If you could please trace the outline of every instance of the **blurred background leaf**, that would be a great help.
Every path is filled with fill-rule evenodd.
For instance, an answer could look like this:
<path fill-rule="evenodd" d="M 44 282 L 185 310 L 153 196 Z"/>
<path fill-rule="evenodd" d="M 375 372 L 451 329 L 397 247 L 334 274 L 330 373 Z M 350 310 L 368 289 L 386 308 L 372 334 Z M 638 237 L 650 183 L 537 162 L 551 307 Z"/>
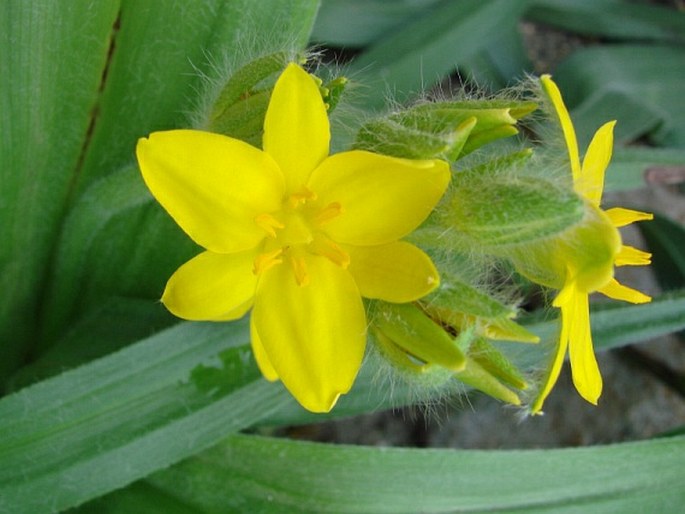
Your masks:
<path fill-rule="evenodd" d="M 220 445 L 165 471 L 155 474 L 144 482 L 99 500 L 79 510 L 84 513 L 123 513 L 150 494 L 162 502 L 156 507 L 150 505 L 149 513 L 164 512 L 169 504 L 181 512 L 340 513 L 444 513 L 448 512 L 497 513 L 525 512 L 546 513 L 613 512 L 641 514 L 645 512 L 677 512 L 685 498 L 681 457 L 685 448 L 684 436 L 611 446 L 556 450 L 501 451 L 400 449 L 339 446 L 235 435 Z"/>

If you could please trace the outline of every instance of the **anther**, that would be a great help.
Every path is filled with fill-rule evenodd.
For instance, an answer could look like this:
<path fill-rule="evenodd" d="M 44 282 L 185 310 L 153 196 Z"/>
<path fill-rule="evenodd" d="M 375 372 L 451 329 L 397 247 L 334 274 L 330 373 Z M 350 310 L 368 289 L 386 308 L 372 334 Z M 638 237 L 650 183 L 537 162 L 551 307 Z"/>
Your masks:
<path fill-rule="evenodd" d="M 272 215 L 265 213 L 255 216 L 254 220 L 257 225 L 264 230 L 272 237 L 276 237 L 275 229 L 282 229 L 286 226 Z"/>
<path fill-rule="evenodd" d="M 279 248 L 270 252 L 266 252 L 259 255 L 255 258 L 253 265 L 253 273 L 257 275 L 269 269 L 274 266 L 283 262 L 281 257 L 283 253 L 283 248 Z"/>

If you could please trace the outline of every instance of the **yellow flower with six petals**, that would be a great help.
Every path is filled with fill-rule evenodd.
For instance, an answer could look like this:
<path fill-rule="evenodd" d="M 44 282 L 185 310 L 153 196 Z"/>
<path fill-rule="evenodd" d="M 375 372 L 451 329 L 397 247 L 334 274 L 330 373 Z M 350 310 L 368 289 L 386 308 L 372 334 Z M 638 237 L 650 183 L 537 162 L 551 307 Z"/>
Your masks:
<path fill-rule="evenodd" d="M 622 244 L 617 228 L 636 221 L 652 219 L 652 214 L 621 208 L 614 208 L 604 211 L 600 207 L 604 184 L 604 175 L 612 154 L 614 121 L 606 123 L 595 133 L 581 165 L 575 130 L 558 88 L 549 75 L 543 75 L 541 79 L 542 88 L 552 103 L 560 123 L 568 150 L 574 186 L 577 193 L 587 201 L 590 215 L 587 226 L 578 228 L 592 245 L 609 248 L 608 252 L 599 251 L 596 256 L 582 248 L 560 245 L 555 259 L 564 277 L 563 286 L 552 304 L 561 309 L 561 333 L 552 366 L 531 408 L 532 413 L 540 412 L 544 401 L 557 379 L 568 348 L 574 384 L 580 395 L 590 403 L 596 404 L 602 390 L 602 379 L 594 353 L 590 325 L 588 294 L 597 291 L 611 298 L 636 303 L 650 302 L 651 297 L 621 284 L 613 277 L 614 266 L 650 264 L 651 254 Z"/>
<path fill-rule="evenodd" d="M 223 321 L 238 319 L 251 310 L 251 341 L 254 354 L 263 375 L 270 380 L 280 379 L 297 400 L 311 412 L 326 412 L 351 388 L 364 356 L 367 323 L 362 297 L 402 303 L 414 301 L 432 291 L 439 283 L 438 273 L 429 257 L 421 249 L 401 240 L 425 220 L 444 193 L 451 177 L 446 161 L 397 159 L 364 151 L 348 151 L 329 156 L 330 127 L 326 109 L 315 80 L 298 65 L 290 63 L 275 84 L 264 122 L 263 150 L 227 136 L 194 130 L 176 130 L 154 133 L 138 142 L 137 157 L 143 177 L 152 194 L 190 237 L 207 250 L 181 266 L 169 280 L 161 300 L 170 311 L 183 319 Z"/>

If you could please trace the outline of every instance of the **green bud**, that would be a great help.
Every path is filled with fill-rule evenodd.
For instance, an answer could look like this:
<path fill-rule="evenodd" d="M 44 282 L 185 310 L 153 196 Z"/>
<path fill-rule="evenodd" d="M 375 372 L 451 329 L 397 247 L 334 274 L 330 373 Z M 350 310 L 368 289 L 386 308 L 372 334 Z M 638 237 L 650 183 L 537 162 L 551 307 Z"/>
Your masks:
<path fill-rule="evenodd" d="M 379 302 L 377 310 L 372 320 L 375 329 L 397 346 L 412 356 L 427 364 L 435 364 L 454 371 L 463 369 L 465 362 L 465 357 L 457 342 L 442 327 L 437 324 L 413 304 L 392 304 Z"/>
<path fill-rule="evenodd" d="M 495 398 L 514 405 L 521 405 L 518 395 L 505 386 L 494 376 L 483 367 L 474 359 L 468 358 L 464 369 L 454 375 L 458 380 Z"/>
<path fill-rule="evenodd" d="M 490 343 L 483 338 L 478 338 L 472 343 L 469 355 L 472 358 L 485 370 L 503 382 L 517 389 L 526 389 L 528 385 L 525 379 L 515 366 L 498 350 Z"/>
<path fill-rule="evenodd" d="M 411 158 L 440 158 L 453 161 L 494 140 L 513 135 L 519 132 L 514 126 L 519 118 L 533 111 L 536 107 L 535 103 L 510 101 L 485 101 L 474 100 L 459 102 L 434 102 L 422 104 L 368 122 L 360 129 L 354 147 L 398 157 Z"/>
<path fill-rule="evenodd" d="M 562 289 L 570 269 L 574 274 L 577 286 L 590 293 L 606 284 L 613 275 L 614 260 L 621 247 L 621 240 L 618 231 L 602 211 L 589 203 L 584 203 L 584 216 L 581 222 L 552 238 L 531 244 L 523 245 L 514 249 L 509 256 L 518 271 L 533 282 L 556 289 Z"/>
<path fill-rule="evenodd" d="M 584 201 L 570 188 L 560 187 L 557 183 L 536 177 L 504 173 L 483 168 L 477 168 L 454 175 L 449 201 L 439 224 L 455 229 L 453 235 L 462 239 L 461 246 L 470 247 L 476 246 L 498 255 L 505 246 L 517 245 L 550 237 L 563 231 L 580 221 L 584 214 Z"/>

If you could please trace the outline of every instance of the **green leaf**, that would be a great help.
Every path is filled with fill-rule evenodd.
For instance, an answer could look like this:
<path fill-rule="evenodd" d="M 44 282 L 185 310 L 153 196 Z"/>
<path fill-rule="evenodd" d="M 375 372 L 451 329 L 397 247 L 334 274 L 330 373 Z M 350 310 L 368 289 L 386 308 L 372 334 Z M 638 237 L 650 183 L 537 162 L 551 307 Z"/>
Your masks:
<path fill-rule="evenodd" d="M 227 70 L 222 68 L 238 55 L 259 54 L 282 49 L 303 47 L 307 40 L 318 5 L 318 0 L 255 1 L 247 0 L 206 0 L 202 2 L 165 1 L 153 3 L 123 0 L 120 23 L 105 87 L 100 104 L 100 117 L 94 129 L 78 184 L 81 191 L 92 181 L 125 165 L 131 160 L 137 139 L 153 131 L 189 126 L 188 113 L 202 107 L 197 95 L 206 85 L 206 81 L 225 78 Z M 255 34 L 270 34 L 261 38 Z"/>
<path fill-rule="evenodd" d="M 3 347 L 0 362 L 0 381 L 17 366 L 35 334 L 35 314 L 40 302 L 40 290 L 46 264 L 55 241 L 69 188 L 80 162 L 83 143 L 93 119 L 93 113 L 108 52 L 113 23 L 117 15 L 118 1 L 94 2 L 87 0 L 49 0 L 38 2 L 7 0 L 0 4 L 0 143 L 0 216 L 4 243 L 0 247 L 0 289 L 4 297 L 0 305 L 0 339 Z"/>
<path fill-rule="evenodd" d="M 362 47 L 374 42 L 383 36 L 397 29 L 407 22 L 426 13 L 436 5 L 440 0 L 394 0 L 390 3 L 386 0 L 325 0 L 322 4 L 312 32 L 312 41 L 332 46 L 349 47 Z"/>
<path fill-rule="evenodd" d="M 506 177 L 489 173 L 463 173 L 455 175 L 453 179 L 453 187 L 443 223 L 455 229 L 455 246 L 457 243 L 456 237 L 463 236 L 464 241 L 457 248 L 464 250 L 474 245 L 499 251 L 503 246 L 512 245 L 538 240 L 559 233 L 581 220 L 584 213 L 583 201 L 573 192 L 536 177 Z"/>
<path fill-rule="evenodd" d="M 376 448 L 332 445 L 235 435 L 219 446 L 149 478 L 146 482 L 154 488 L 155 494 L 166 493 L 167 500 L 198 512 L 323 513 L 445 513 L 450 512 L 495 513 L 528 512 L 543 513 L 620 512 L 624 514 L 641 514 L 647 512 L 678 512 L 685 498 L 682 485 L 685 480 L 682 458 L 685 453 L 685 436 L 606 446 L 549 450 L 506 451 Z M 116 504 L 118 493 L 97 502 L 98 512 L 119 513 Z M 162 512 L 161 507 L 148 512 Z"/>
<path fill-rule="evenodd" d="M 682 85 L 685 80 L 685 48 L 672 46 L 642 45 L 610 45 L 590 47 L 577 51 L 558 68 L 555 78 L 570 108 L 581 142 L 587 142 L 596 129 L 608 120 L 617 119 L 616 136 L 618 140 L 626 141 L 645 136 L 653 143 L 664 146 L 685 147 L 685 100 L 682 94 Z"/>
<path fill-rule="evenodd" d="M 612 160 L 606 172 L 605 183 L 605 191 L 619 191 L 636 189 L 644 187 L 649 182 L 654 183 L 667 182 L 669 178 L 669 169 L 679 170 L 685 168 L 685 149 L 666 148 L 633 147 L 615 148 Z"/>
<path fill-rule="evenodd" d="M 648 223 L 642 223 L 638 226 L 647 243 L 649 249 L 653 254 L 651 268 L 654 272 L 662 289 L 667 291 L 685 287 L 685 229 L 682 225 L 663 216 L 656 214 L 653 220 Z"/>
<path fill-rule="evenodd" d="M 516 23 L 518 16 L 527 5 L 527 1 L 513 2 L 502 0 L 463 0 L 458 2 L 442 1 L 436 7 L 414 21 L 393 32 L 373 45 L 352 63 L 352 70 L 359 73 L 361 78 L 370 85 L 371 93 L 367 98 L 369 107 L 381 107 L 386 98 L 388 89 L 402 101 L 410 94 L 415 94 L 436 83 L 444 76 L 454 71 L 457 65 L 475 55 L 487 47 L 489 39 L 482 35 L 499 33 L 503 24 Z"/>
<path fill-rule="evenodd" d="M 93 184 L 76 202 L 65 221 L 44 298 L 42 332 L 39 350 L 45 351 L 83 311 L 90 310 L 111 296 L 126 296 L 156 300 L 160 298 L 166 280 L 177 267 L 199 250 L 154 201 L 144 184 L 136 166 L 128 166 Z"/>
<path fill-rule="evenodd" d="M 16 513 L 52 512 L 71 507 L 123 486 L 211 446 L 230 433 L 250 426 L 276 410 L 288 398 L 284 389 L 261 379 L 247 347 L 249 324 L 245 321 L 232 324 L 184 323 L 168 329 L 112 355 L 22 390 L 0 400 L 0 511 Z M 230 380 L 221 387 L 208 388 L 214 369 L 226 369 Z M 222 351 L 222 361 L 217 364 L 216 355 Z"/>
<path fill-rule="evenodd" d="M 637 40 L 685 43 L 685 17 L 673 8 L 662 7 L 657 5 L 617 0 L 535 0 L 524 16 L 530 20 L 580 34 L 627 40 Z"/>

